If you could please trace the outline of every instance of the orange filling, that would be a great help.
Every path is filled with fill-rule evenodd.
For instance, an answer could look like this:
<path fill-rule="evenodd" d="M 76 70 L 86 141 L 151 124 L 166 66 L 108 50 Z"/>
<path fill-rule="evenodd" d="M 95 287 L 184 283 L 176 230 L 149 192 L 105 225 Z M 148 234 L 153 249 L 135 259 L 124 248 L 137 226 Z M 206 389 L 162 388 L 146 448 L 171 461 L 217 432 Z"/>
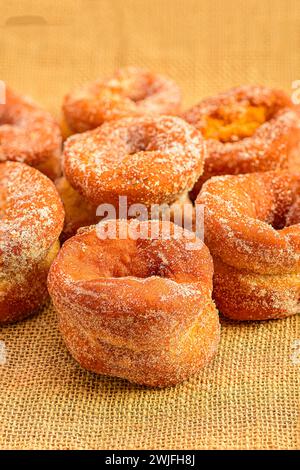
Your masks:
<path fill-rule="evenodd" d="M 234 107 L 230 106 L 220 108 L 216 114 L 212 116 L 208 116 L 206 120 L 206 126 L 201 130 L 205 139 L 215 139 L 225 143 L 228 142 L 233 142 L 253 135 L 256 129 L 268 120 L 268 109 L 264 106 L 250 106 L 238 105 Z"/>

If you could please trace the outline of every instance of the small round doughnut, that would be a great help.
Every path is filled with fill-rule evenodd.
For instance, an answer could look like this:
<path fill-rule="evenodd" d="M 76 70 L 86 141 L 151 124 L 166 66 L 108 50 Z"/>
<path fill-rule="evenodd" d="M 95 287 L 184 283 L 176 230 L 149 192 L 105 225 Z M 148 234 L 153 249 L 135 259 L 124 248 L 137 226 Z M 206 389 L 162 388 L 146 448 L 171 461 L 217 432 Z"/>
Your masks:
<path fill-rule="evenodd" d="M 66 122 L 70 130 L 76 133 L 93 129 L 101 125 L 105 122 L 130 116 L 137 116 L 150 113 L 155 115 L 166 114 L 178 114 L 180 109 L 181 99 L 181 93 L 177 84 L 173 80 L 138 67 L 131 66 L 118 69 L 111 78 L 88 83 L 66 95 L 63 104 L 63 110 Z"/>
<path fill-rule="evenodd" d="M 62 140 L 60 130 L 58 125 L 50 114 L 39 107 L 27 97 L 22 96 L 7 88 L 6 91 L 6 104 L 0 104 L 0 161 L 16 161 L 23 162 L 38 169 L 52 179 L 57 178 L 61 172 L 61 164 L 60 160 Z"/>
<path fill-rule="evenodd" d="M 204 172 L 193 189 L 192 196 L 194 200 L 204 181 L 215 175 L 236 174 L 289 168 L 289 160 L 293 158 L 294 152 L 299 153 L 300 131 L 300 113 L 287 95 L 282 91 L 261 86 L 244 86 L 229 90 L 214 97 L 205 99 L 184 114 L 186 120 L 200 130 L 207 141 L 208 157 L 205 162 Z"/>
<path fill-rule="evenodd" d="M 146 205 L 166 203 L 171 204 L 177 200 L 181 195 L 191 189 L 202 172 L 206 152 L 204 140 L 197 130 L 178 117 L 166 116 L 144 116 L 109 122 L 94 130 L 72 136 L 65 143 L 63 158 L 65 175 L 72 187 L 76 190 L 87 200 L 96 205 L 107 203 L 118 205 L 119 196 L 127 196 L 128 204 L 141 203 Z"/>
<path fill-rule="evenodd" d="M 47 297 L 46 281 L 49 268 L 59 249 L 58 239 L 63 225 L 64 213 L 61 201 L 53 183 L 44 175 L 35 169 L 22 163 L 9 161 L 0 163 L 0 323 L 11 322 L 23 319 L 33 313 L 43 302 Z"/>
<path fill-rule="evenodd" d="M 240 175 L 215 177 L 205 183 L 195 203 L 204 204 L 205 240 L 214 258 L 215 269 L 214 280 L 214 297 L 218 308 L 224 315 L 237 320 L 262 320 L 274 318 L 282 318 L 299 312 L 300 280 L 300 173 L 294 175 L 284 170 Z"/>
<path fill-rule="evenodd" d="M 201 241 L 197 250 L 188 250 L 186 232 L 180 227 L 168 222 L 146 221 L 111 220 L 100 222 L 97 226 L 81 229 L 76 235 L 65 242 L 50 270 L 48 278 L 48 288 L 58 314 L 60 329 L 69 351 L 81 366 L 96 373 L 125 378 L 132 382 L 149 386 L 164 387 L 178 383 L 200 370 L 215 355 L 219 339 L 219 321 L 217 311 L 211 298 L 213 266 L 211 257 L 207 248 Z M 116 237 L 100 238 L 97 231 L 100 226 L 109 232 L 115 230 Z M 127 236 L 132 228 L 145 237 Z"/>

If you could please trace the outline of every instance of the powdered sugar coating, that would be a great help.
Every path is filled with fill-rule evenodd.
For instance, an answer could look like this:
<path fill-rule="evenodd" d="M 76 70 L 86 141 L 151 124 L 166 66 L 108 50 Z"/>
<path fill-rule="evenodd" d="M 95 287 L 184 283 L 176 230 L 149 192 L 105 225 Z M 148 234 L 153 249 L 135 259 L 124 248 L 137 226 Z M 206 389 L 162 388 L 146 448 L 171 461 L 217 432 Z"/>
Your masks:
<path fill-rule="evenodd" d="M 63 105 L 63 109 L 67 123 L 71 130 L 75 132 L 81 132 L 93 129 L 101 125 L 105 122 L 130 116 L 137 116 L 150 113 L 155 115 L 162 114 L 179 114 L 181 99 L 181 93 L 177 84 L 172 80 L 161 75 L 152 73 L 149 71 L 139 67 L 129 66 L 117 70 L 111 78 L 88 83 L 66 95 Z"/>
<path fill-rule="evenodd" d="M 194 193 L 198 193 L 203 182 L 215 175 L 248 173 L 252 172 L 284 169 L 289 166 L 289 157 L 294 148 L 299 145 L 300 135 L 300 112 L 293 104 L 290 98 L 282 91 L 260 86 L 242 86 L 230 90 L 213 97 L 205 99 L 184 114 L 184 119 L 200 130 L 204 127 L 206 118 L 213 115 L 223 106 L 230 108 L 237 105 L 264 106 L 268 110 L 269 116 L 268 120 L 257 128 L 253 135 L 233 142 L 223 142 L 213 139 L 207 139 L 208 154 L 203 174 L 196 186 Z"/>
<path fill-rule="evenodd" d="M 62 229 L 64 213 L 61 201 L 52 182 L 47 177 L 36 170 L 22 163 L 16 162 L 0 163 L 0 180 L 1 184 L 0 197 L 0 302 L 0 321 L 10 320 L 22 313 L 22 308 L 18 305 L 19 311 L 10 311 L 10 318 L 5 318 L 12 304 L 18 304 L 18 299 L 22 297 L 22 301 L 25 305 L 26 295 L 30 296 L 35 289 L 34 283 L 39 283 L 39 275 L 47 269 L 48 265 L 49 252 L 54 253 L 53 247 Z M 37 295 L 44 297 L 43 287 Z M 36 307 L 36 299 L 34 299 L 32 308 Z"/>
<path fill-rule="evenodd" d="M 170 223 L 145 221 L 137 223 L 140 230 L 149 230 L 152 224 L 159 224 L 158 239 L 113 239 L 99 240 L 94 227 L 83 229 L 65 243 L 51 268 L 48 279 L 48 288 L 59 316 L 61 330 L 70 351 L 82 366 L 99 373 L 121 376 L 135 382 L 156 386 L 165 386 L 179 382 L 201 368 L 215 353 L 219 338 L 219 325 L 217 313 L 211 300 L 212 282 L 212 260 L 205 245 L 195 252 L 188 251 L 185 246 L 186 240 L 182 229 L 171 224 L 171 239 L 165 240 L 161 238 L 164 230 L 170 228 Z M 117 222 L 118 229 L 127 229 L 131 222 L 123 220 Z M 105 222 L 107 228 L 115 221 Z"/>
<path fill-rule="evenodd" d="M 300 278 L 300 174 L 292 174 L 286 171 L 279 171 L 230 176 L 215 177 L 205 183 L 196 202 L 205 205 L 205 240 L 213 255 L 215 264 L 214 287 L 214 297 L 218 307 L 225 315 L 236 319 L 245 320 L 279 318 L 294 314 L 299 310 Z"/>
<path fill-rule="evenodd" d="M 278 319 L 297 314 L 300 310 L 299 298 L 300 298 L 300 273 L 287 273 L 274 275 L 266 274 L 260 274 L 244 269 L 238 269 L 222 262 L 221 259 L 214 257 L 214 287 L 213 296 L 219 310 L 226 316 L 232 319 L 239 320 L 257 320 Z"/>
<path fill-rule="evenodd" d="M 291 209 L 298 207 L 300 194 L 300 174 L 293 175 L 286 171 L 273 172 L 255 173 L 243 175 L 215 177 L 205 183 L 196 202 L 205 205 L 205 238 L 212 253 L 230 265 L 240 268 L 250 269 L 256 272 L 273 274 L 278 273 L 300 271 L 300 221 L 293 220 L 293 225 L 287 226 Z"/>
<path fill-rule="evenodd" d="M 199 132 L 180 118 L 168 116 L 161 116 L 157 117 L 146 116 L 135 118 L 126 118 L 105 124 L 99 128 L 82 134 L 75 135 L 67 139 L 64 150 L 64 168 L 66 176 L 72 186 L 93 204 L 109 203 L 116 204 L 120 195 L 128 197 L 128 203 L 142 203 L 148 206 L 153 203 L 171 203 L 178 199 L 182 193 L 191 189 L 202 171 L 206 152 L 204 141 Z"/>
<path fill-rule="evenodd" d="M 6 89 L 6 104 L 0 104 L 0 162 L 5 160 L 24 162 L 39 169 L 53 179 L 57 177 L 60 173 L 60 157 L 62 141 L 60 130 L 58 125 L 50 114 L 43 110 L 28 98 L 18 95 L 9 88 Z"/>

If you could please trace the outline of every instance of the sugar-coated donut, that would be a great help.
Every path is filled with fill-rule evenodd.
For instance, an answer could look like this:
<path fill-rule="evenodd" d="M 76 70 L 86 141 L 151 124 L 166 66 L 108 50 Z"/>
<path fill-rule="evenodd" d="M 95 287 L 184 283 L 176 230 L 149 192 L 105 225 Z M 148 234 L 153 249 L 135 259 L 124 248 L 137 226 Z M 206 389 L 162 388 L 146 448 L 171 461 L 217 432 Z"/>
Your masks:
<path fill-rule="evenodd" d="M 153 73 L 140 67 L 129 66 L 117 70 L 111 78 L 88 83 L 66 95 L 63 105 L 63 110 L 66 122 L 70 130 L 74 132 L 81 132 L 93 129 L 103 124 L 104 122 L 130 116 L 137 116 L 145 114 L 178 114 L 180 109 L 181 99 L 181 93 L 177 84 L 172 80 L 161 75 Z"/>
<path fill-rule="evenodd" d="M 64 241 L 77 233 L 78 229 L 86 226 L 93 225 L 100 221 L 104 215 L 107 219 L 109 214 L 105 213 L 97 216 L 97 206 L 91 204 L 73 188 L 64 176 L 55 181 L 55 185 L 64 205 L 65 215 L 65 221 L 63 230 L 60 239 Z M 147 218 L 168 220 L 188 229 L 193 231 L 194 223 L 195 211 L 187 192 L 171 205 L 162 205 L 153 213 L 149 212 Z M 141 217 L 141 214 L 136 214 L 132 217 L 127 214 L 127 218 L 137 217 Z M 118 218 L 120 213 L 116 210 L 116 216 L 111 218 Z"/>
<path fill-rule="evenodd" d="M 2 162 L 0 166 L 0 322 L 10 322 L 22 319 L 34 312 L 47 297 L 46 281 L 49 268 L 59 249 L 58 239 L 63 225 L 64 214 L 62 204 L 54 185 L 47 177 L 35 169 L 19 162 Z"/>
<path fill-rule="evenodd" d="M 214 258 L 215 269 L 214 280 L 214 298 L 218 308 L 224 315 L 237 320 L 260 320 L 285 317 L 299 312 L 300 278 L 300 173 L 294 175 L 286 171 L 273 171 L 243 175 L 215 177 L 205 183 L 196 201 L 197 204 L 204 204 L 205 210 L 205 240 Z"/>
<path fill-rule="evenodd" d="M 169 222 L 145 221 L 111 220 L 99 223 L 97 227 L 82 228 L 76 236 L 66 241 L 51 267 L 48 278 L 48 288 L 58 314 L 61 333 L 71 354 L 86 369 L 98 373 L 125 378 L 136 383 L 160 387 L 177 384 L 201 369 L 215 354 L 219 340 L 219 323 L 217 311 L 211 298 L 213 266 L 211 257 L 206 246 L 201 242 L 198 250 L 188 250 L 185 230 Z M 116 229 L 116 237 L 101 239 L 97 231 L 101 225 L 108 231 Z M 144 234 L 144 238 L 128 237 L 132 224 L 137 232 Z M 151 233 L 151 229 L 156 235 L 156 239 Z M 169 233 L 169 238 L 164 237 Z"/>
<path fill-rule="evenodd" d="M 20 95 L 7 88 L 6 91 L 6 104 L 0 104 L 0 161 L 16 161 L 23 162 L 38 169 L 52 179 L 57 178 L 61 173 L 61 164 L 60 160 L 61 152 L 62 138 L 59 126 L 50 114 L 43 110 L 28 98 Z"/>
<path fill-rule="evenodd" d="M 294 160 L 295 153 L 299 154 L 300 130 L 300 114 L 288 96 L 282 91 L 260 86 L 242 86 L 203 100 L 184 114 L 186 120 L 200 130 L 207 141 L 208 157 L 205 162 L 204 172 L 195 186 L 192 193 L 193 200 L 198 193 L 204 181 L 215 175 L 235 174 L 282 169 L 288 168 L 290 160 Z"/>
<path fill-rule="evenodd" d="M 106 203 L 117 205 L 119 201 L 119 196 L 127 196 L 128 204 L 141 203 L 147 206 L 164 203 L 171 204 L 177 200 L 182 194 L 191 189 L 202 172 L 206 151 L 204 141 L 200 133 L 193 127 L 178 117 L 166 116 L 145 116 L 136 118 L 125 118 L 121 120 L 110 122 L 94 130 L 72 136 L 65 143 L 63 159 L 65 175 L 71 185 L 75 189 L 86 199 L 95 205 Z"/>

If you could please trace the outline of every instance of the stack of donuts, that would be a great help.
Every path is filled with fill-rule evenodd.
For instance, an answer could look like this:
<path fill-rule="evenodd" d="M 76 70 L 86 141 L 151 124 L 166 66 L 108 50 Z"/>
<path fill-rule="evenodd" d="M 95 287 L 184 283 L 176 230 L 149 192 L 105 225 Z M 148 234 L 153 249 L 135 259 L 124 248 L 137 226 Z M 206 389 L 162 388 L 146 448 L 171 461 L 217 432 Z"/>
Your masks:
<path fill-rule="evenodd" d="M 300 175 L 297 171 L 300 148 L 300 112 L 285 92 L 261 86 L 242 86 L 203 100 L 187 111 L 182 110 L 180 89 L 173 80 L 137 67 L 124 67 L 111 77 L 86 84 L 68 93 L 63 100 L 63 120 L 60 127 L 51 115 L 29 99 L 7 88 L 5 104 L 0 104 L 0 324 L 21 320 L 38 311 L 50 294 L 58 316 L 60 331 L 71 354 L 82 367 L 97 373 L 120 377 L 139 384 L 158 387 L 174 385 L 196 373 L 215 356 L 220 338 L 220 315 L 239 321 L 280 319 L 298 313 L 300 290 Z M 198 214 L 204 214 L 203 240 L 198 229 Z"/>

